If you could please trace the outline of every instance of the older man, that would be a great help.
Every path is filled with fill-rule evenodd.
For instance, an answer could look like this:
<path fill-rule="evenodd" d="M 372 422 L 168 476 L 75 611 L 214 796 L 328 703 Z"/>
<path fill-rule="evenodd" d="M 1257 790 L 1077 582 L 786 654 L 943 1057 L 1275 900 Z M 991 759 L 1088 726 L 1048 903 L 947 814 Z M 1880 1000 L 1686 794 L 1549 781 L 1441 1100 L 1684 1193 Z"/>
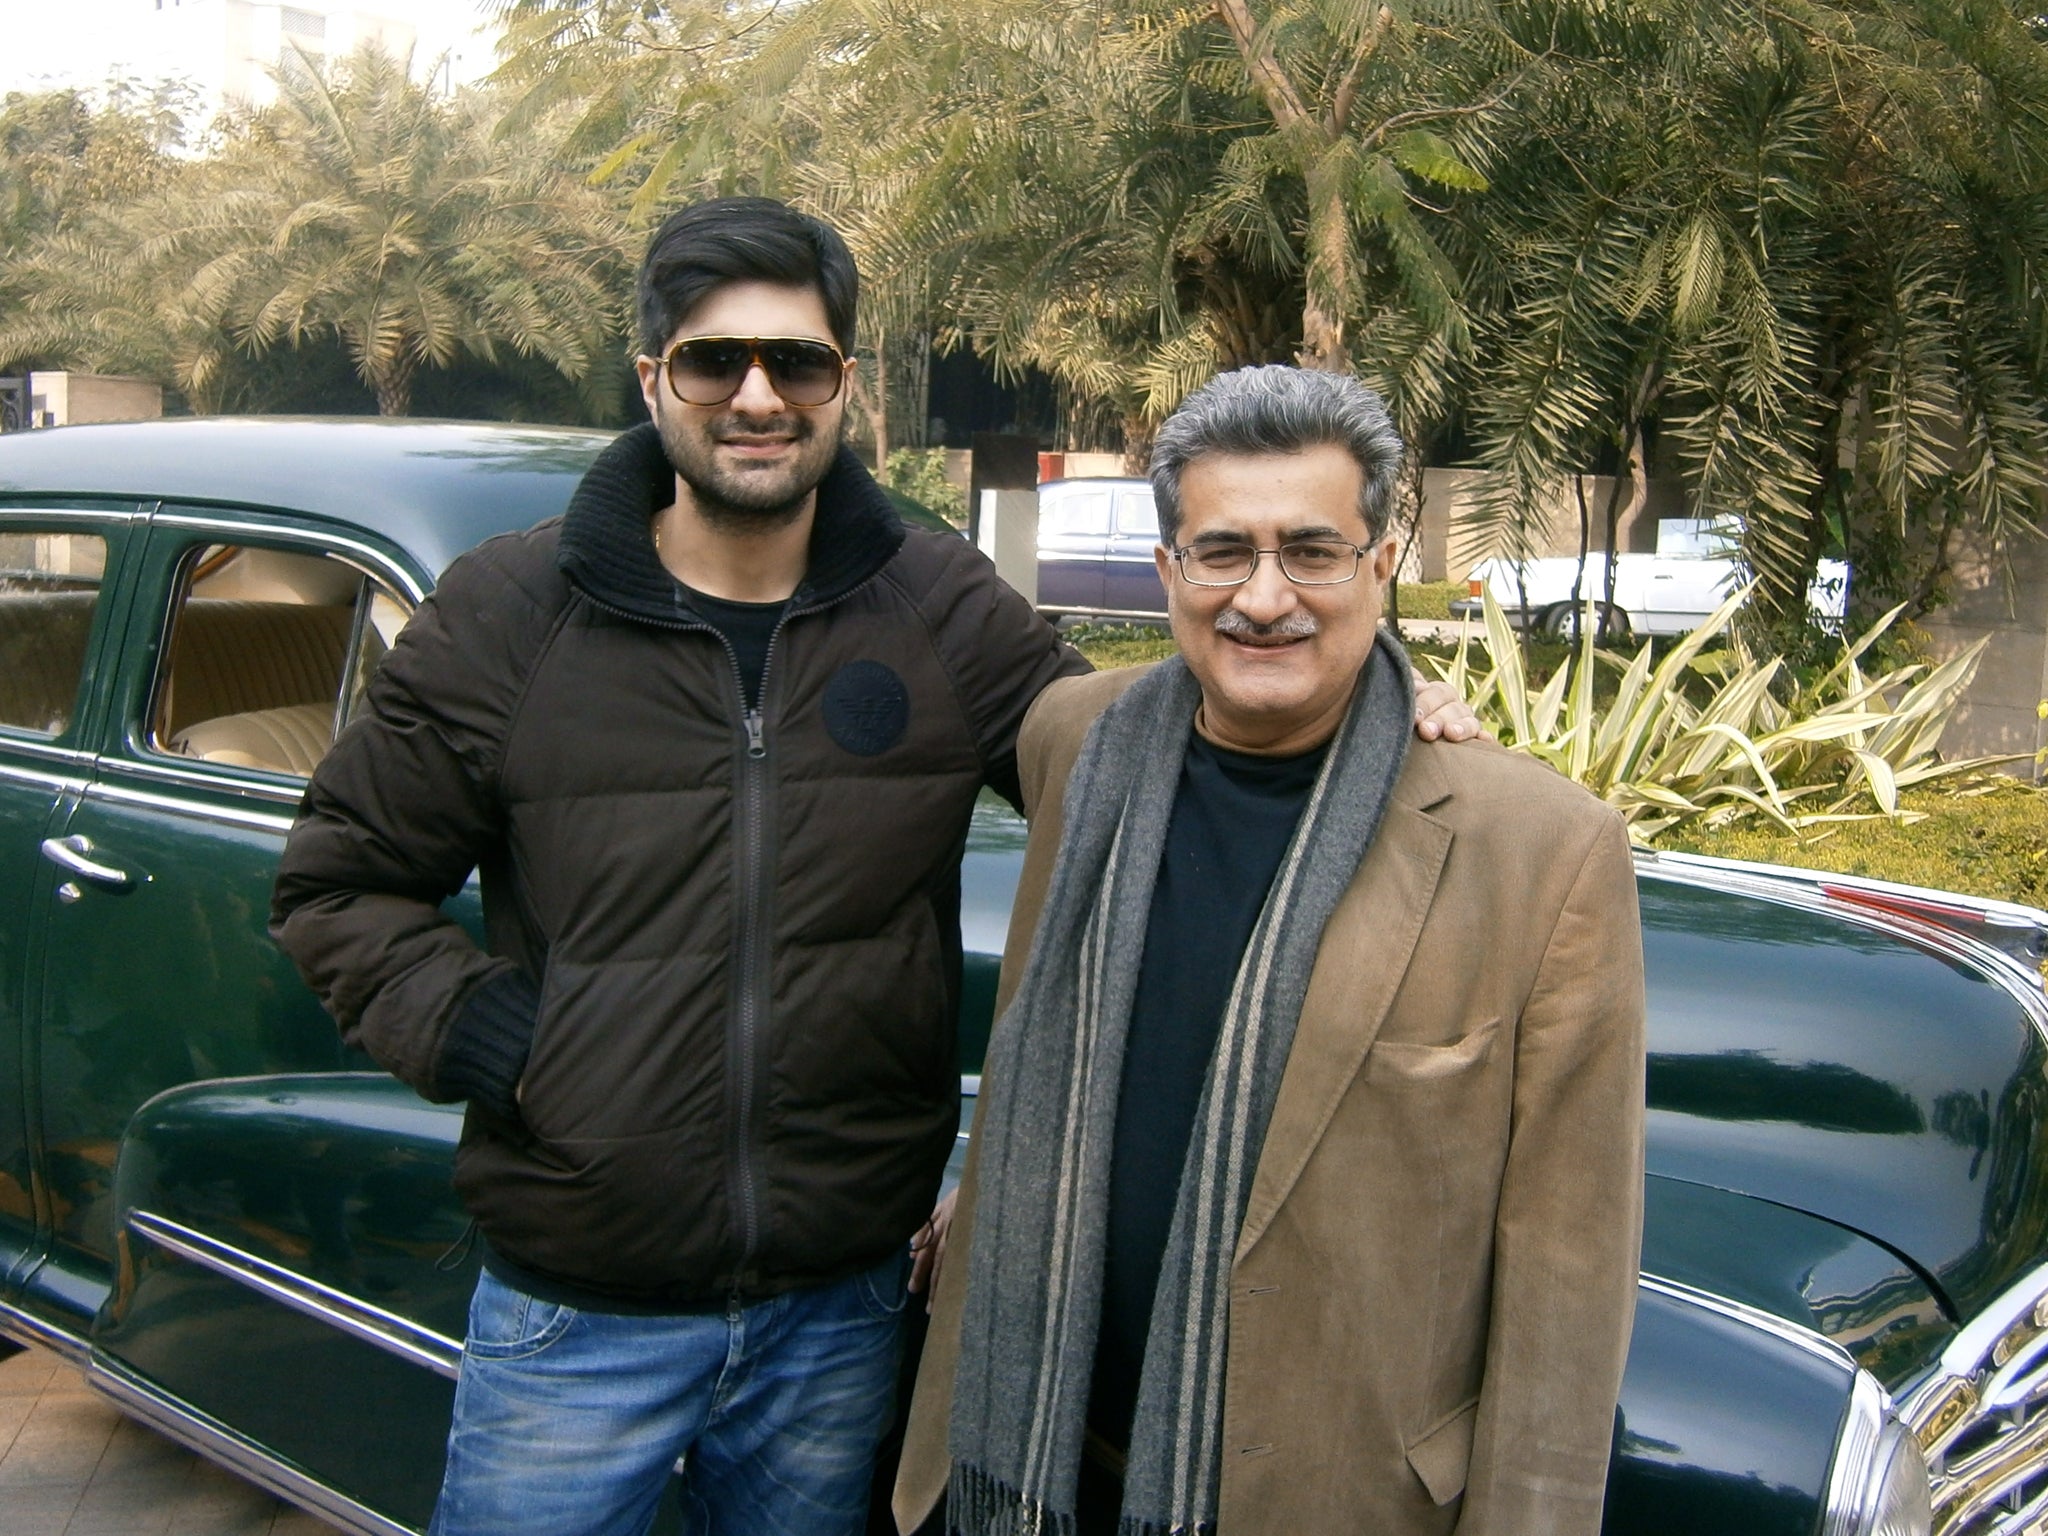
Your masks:
<path fill-rule="evenodd" d="M 1547 768 L 1488 746 L 1449 749 L 1410 740 L 1409 668 L 1378 620 L 1396 550 L 1385 523 L 1400 445 L 1377 398 L 1349 378 L 1264 367 L 1225 375 L 1192 396 L 1160 432 L 1152 466 L 1163 540 L 1157 557 L 1182 658 L 1148 670 L 1055 682 L 1030 712 L 1019 749 L 1032 833 L 1007 956 L 1014 987 L 996 1039 L 897 1492 L 899 1524 L 918 1527 L 950 1484 L 949 1529 L 1161 1533 L 1531 1536 L 1596 1532 L 1636 1281 L 1642 1159 L 1643 985 L 1633 875 L 1620 819 Z"/>

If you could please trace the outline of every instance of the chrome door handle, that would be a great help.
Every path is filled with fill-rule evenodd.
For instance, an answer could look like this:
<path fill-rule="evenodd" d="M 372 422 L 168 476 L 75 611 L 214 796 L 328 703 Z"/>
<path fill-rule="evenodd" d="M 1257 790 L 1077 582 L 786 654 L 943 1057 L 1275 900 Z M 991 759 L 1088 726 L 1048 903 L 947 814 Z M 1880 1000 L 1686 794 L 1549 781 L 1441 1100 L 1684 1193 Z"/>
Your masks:
<path fill-rule="evenodd" d="M 89 856 L 94 850 L 91 841 L 82 834 L 67 837 L 44 839 L 39 846 L 44 857 L 67 872 L 99 888 L 115 892 L 127 892 L 135 886 L 135 879 L 125 871 L 97 862 Z"/>

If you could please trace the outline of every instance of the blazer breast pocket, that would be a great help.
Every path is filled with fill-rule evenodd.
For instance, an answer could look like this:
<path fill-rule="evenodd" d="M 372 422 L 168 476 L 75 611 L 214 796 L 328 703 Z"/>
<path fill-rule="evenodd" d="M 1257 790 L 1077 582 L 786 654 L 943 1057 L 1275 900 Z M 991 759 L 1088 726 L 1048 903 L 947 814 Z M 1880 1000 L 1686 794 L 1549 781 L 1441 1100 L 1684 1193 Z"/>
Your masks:
<path fill-rule="evenodd" d="M 1476 1069 L 1488 1059 L 1501 1028 L 1499 1018 L 1485 1022 L 1451 1044 L 1431 1045 L 1384 1039 L 1376 1040 L 1365 1058 L 1365 1079 L 1370 1082 L 1396 1086 L 1406 1083 L 1431 1083 L 1453 1078 Z"/>

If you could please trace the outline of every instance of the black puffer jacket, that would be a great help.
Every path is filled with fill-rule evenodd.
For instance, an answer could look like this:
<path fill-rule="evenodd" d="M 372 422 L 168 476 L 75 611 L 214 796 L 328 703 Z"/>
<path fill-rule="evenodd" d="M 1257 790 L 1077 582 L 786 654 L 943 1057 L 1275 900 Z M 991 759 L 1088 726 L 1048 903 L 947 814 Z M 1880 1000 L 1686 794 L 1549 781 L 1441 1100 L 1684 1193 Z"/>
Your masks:
<path fill-rule="evenodd" d="M 632 1306 L 691 1307 L 829 1281 L 877 1263 L 927 1216 L 955 1132 L 958 860 L 978 788 L 1016 797 L 1014 739 L 1027 705 L 1052 678 L 1086 668 L 965 540 L 904 528 L 868 474 L 845 452 L 821 487 L 808 571 L 773 642 L 756 714 L 745 714 L 735 662 L 655 557 L 647 520 L 674 492 L 653 428 L 624 435 L 591 469 L 563 519 L 487 542 L 452 566 L 379 668 L 365 712 L 316 771 L 280 868 L 271 929 L 354 1043 L 431 1099 L 469 1098 L 456 1182 L 492 1248 L 530 1274 Z M 439 909 L 475 866 L 482 874 L 488 953 Z"/>

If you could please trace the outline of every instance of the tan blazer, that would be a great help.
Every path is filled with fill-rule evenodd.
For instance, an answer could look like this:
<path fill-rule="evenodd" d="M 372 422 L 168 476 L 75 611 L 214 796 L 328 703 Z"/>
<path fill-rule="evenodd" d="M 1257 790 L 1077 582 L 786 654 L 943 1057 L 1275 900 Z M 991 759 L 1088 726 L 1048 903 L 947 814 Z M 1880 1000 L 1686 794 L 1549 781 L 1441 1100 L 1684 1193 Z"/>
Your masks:
<path fill-rule="evenodd" d="M 1235 1253 L 1228 1348 L 1220 1536 L 1592 1536 L 1596 1531 L 1636 1289 L 1642 1199 L 1644 1001 L 1636 883 L 1618 815 L 1546 767 L 1487 743 L 1451 746 L 1413 742 L 1373 846 L 1325 929 Z M 1033 706 L 1019 744 L 1031 831 L 1008 941 L 999 1007 L 1007 1003 L 1043 901 L 1060 834 L 1064 785 L 1089 723 L 1137 675 L 1129 671 L 1058 681 Z M 976 1158 L 972 1148 L 925 1349 L 895 1496 L 899 1526 L 914 1531 L 945 1492 L 952 1381 L 975 1214 Z"/>

